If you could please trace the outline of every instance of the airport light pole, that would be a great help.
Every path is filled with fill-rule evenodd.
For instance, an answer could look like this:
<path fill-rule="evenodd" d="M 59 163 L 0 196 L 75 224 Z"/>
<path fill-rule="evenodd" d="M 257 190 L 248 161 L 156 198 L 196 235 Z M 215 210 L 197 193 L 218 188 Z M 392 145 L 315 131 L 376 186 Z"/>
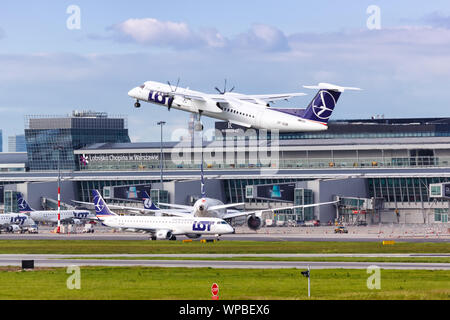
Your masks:
<path fill-rule="evenodd" d="M 310 265 L 308 265 L 308 267 L 307 271 L 302 271 L 301 274 L 306 277 L 308 278 L 308 297 L 309 299 L 311 295 L 310 284 Z"/>
<path fill-rule="evenodd" d="M 162 149 L 163 143 L 163 125 L 167 124 L 166 123 L 165 121 L 160 121 L 156 123 L 158 124 L 156 125 L 160 125 L 161 132 L 160 137 L 160 184 L 161 182 L 160 190 L 163 190 L 163 153 Z"/>
<path fill-rule="evenodd" d="M 57 229 L 56 233 L 60 233 L 61 222 L 60 211 L 61 213 L 60 204 L 61 197 L 60 194 L 60 182 L 61 178 L 60 167 L 60 151 L 64 148 L 61 146 L 56 146 L 58 147 L 54 148 L 58 150 L 58 177 L 57 181 L 58 205 L 57 215 L 58 221 Z"/>

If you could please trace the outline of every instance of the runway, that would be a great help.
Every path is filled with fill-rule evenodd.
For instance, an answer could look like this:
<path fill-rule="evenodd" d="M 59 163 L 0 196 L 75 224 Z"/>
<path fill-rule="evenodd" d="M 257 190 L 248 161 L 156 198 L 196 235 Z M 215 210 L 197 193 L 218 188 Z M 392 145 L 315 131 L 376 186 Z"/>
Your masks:
<path fill-rule="evenodd" d="M 434 270 L 450 270 L 450 264 L 446 263 L 427 263 L 371 262 L 344 262 L 300 261 L 252 261 L 224 260 L 150 260 L 143 259 L 133 260 L 124 259 L 135 257 L 170 257 L 174 258 L 191 257 L 225 257 L 228 255 L 200 255 L 196 254 L 192 255 L 180 255 L 176 254 L 170 255 L 144 255 L 140 254 L 132 255 L 71 255 L 39 255 L 25 254 L 16 255 L 10 254 L 0 255 L 0 266 L 21 266 L 21 260 L 34 260 L 35 267 L 101 266 L 118 267 L 175 267 L 198 268 L 227 268 L 250 269 L 280 269 L 289 268 L 304 269 L 309 266 L 315 269 L 365 269 L 371 266 L 377 266 L 383 269 L 411 269 Z M 235 254 L 228 257 L 250 256 L 271 257 L 283 257 L 290 256 L 305 257 L 318 255 L 303 255 L 287 254 L 279 255 L 264 254 L 260 255 L 254 254 L 241 255 Z M 400 255 L 380 255 L 374 256 L 383 257 L 392 257 Z M 405 256 L 431 256 L 429 255 L 419 255 L 402 255 Z M 335 255 L 321 255 L 324 256 L 337 256 Z M 450 255 L 438 255 L 447 257 Z"/>

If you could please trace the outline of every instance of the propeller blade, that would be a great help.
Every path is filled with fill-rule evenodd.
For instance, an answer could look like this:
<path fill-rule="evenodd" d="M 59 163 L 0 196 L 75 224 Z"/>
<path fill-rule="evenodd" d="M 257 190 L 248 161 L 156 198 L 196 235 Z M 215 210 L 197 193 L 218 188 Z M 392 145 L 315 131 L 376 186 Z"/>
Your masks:
<path fill-rule="evenodd" d="M 216 87 L 215 86 L 215 90 L 216 90 L 221 94 L 223 94 L 223 92 L 219 89 Z"/>

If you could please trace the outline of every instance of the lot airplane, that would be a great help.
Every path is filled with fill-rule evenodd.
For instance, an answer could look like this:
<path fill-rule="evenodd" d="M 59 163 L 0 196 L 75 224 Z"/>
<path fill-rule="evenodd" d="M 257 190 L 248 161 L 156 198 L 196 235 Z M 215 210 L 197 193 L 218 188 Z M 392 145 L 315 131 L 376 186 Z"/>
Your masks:
<path fill-rule="evenodd" d="M 152 240 L 159 240 L 163 239 L 170 240 L 176 240 L 176 235 L 184 235 L 190 238 L 198 238 L 204 235 L 218 235 L 234 233 L 234 229 L 223 219 L 215 218 L 200 218 L 189 215 L 184 215 L 183 217 L 143 216 L 132 216 L 128 215 L 120 216 L 110 211 L 107 205 L 98 191 L 92 189 L 93 198 L 93 202 L 95 206 L 97 219 L 103 224 L 109 227 L 135 231 L 143 231 L 151 233 Z"/>
<path fill-rule="evenodd" d="M 249 95 L 232 92 L 234 88 L 226 92 L 226 83 L 223 91 L 215 88 L 220 94 L 209 94 L 184 88 L 173 87 L 170 83 L 166 84 L 153 81 L 147 81 L 142 85 L 129 90 L 128 95 L 137 101 L 133 105 L 137 108 L 141 107 L 140 100 L 165 107 L 169 110 L 173 108 L 197 114 L 198 118 L 195 128 L 200 132 L 203 128 L 201 121 L 202 115 L 225 121 L 247 128 L 278 130 L 282 132 L 302 132 L 327 130 L 327 123 L 341 94 L 346 90 L 362 90 L 354 87 L 344 87 L 326 83 L 320 83 L 316 86 L 303 86 L 309 89 L 318 89 L 317 93 L 306 109 L 286 108 L 272 108 L 269 103 L 279 100 L 286 100 L 293 97 L 304 96 L 304 93 L 270 94 L 260 95 Z"/>
<path fill-rule="evenodd" d="M 58 223 L 58 210 L 36 210 L 32 209 L 24 198 L 22 194 L 18 194 L 17 199 L 18 208 L 21 213 L 28 213 L 33 220 L 37 222 Z M 60 221 L 64 223 L 76 224 L 80 224 L 96 216 L 87 210 L 60 210 Z"/>
<path fill-rule="evenodd" d="M 248 227 L 253 230 L 259 230 L 262 226 L 262 213 L 269 211 L 274 212 L 282 210 L 313 207 L 324 205 L 328 205 L 337 203 L 337 201 L 319 203 L 304 205 L 298 205 L 275 208 L 270 208 L 262 210 L 252 211 L 242 211 L 234 209 L 229 209 L 243 205 L 245 203 L 224 204 L 221 200 L 206 197 L 205 184 L 203 171 L 203 167 L 201 164 L 201 198 L 196 201 L 193 206 L 163 203 L 158 204 L 176 209 L 161 209 L 155 206 L 149 196 L 147 200 L 144 199 L 144 208 L 146 205 L 146 200 L 148 206 L 152 205 L 152 210 L 147 206 L 146 210 L 157 213 L 161 213 L 169 215 L 173 215 L 182 217 L 189 214 L 195 217 L 214 217 L 226 220 L 230 220 L 239 217 L 246 217 Z"/>
<path fill-rule="evenodd" d="M 7 213 L 3 214 L 0 214 L 0 230 L 4 229 L 8 232 L 16 232 L 22 230 L 23 228 L 36 226 L 35 225 L 35 223 L 32 218 L 31 218 L 25 214 L 19 213 Z"/>

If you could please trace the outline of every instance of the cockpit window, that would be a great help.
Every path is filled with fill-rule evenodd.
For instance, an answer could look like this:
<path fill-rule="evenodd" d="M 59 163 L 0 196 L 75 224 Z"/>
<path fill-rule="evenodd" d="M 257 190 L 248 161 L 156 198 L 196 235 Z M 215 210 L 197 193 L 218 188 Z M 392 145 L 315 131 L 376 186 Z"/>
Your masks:
<path fill-rule="evenodd" d="M 143 89 L 145 88 L 145 84 L 143 85 L 141 85 L 140 88 Z"/>

